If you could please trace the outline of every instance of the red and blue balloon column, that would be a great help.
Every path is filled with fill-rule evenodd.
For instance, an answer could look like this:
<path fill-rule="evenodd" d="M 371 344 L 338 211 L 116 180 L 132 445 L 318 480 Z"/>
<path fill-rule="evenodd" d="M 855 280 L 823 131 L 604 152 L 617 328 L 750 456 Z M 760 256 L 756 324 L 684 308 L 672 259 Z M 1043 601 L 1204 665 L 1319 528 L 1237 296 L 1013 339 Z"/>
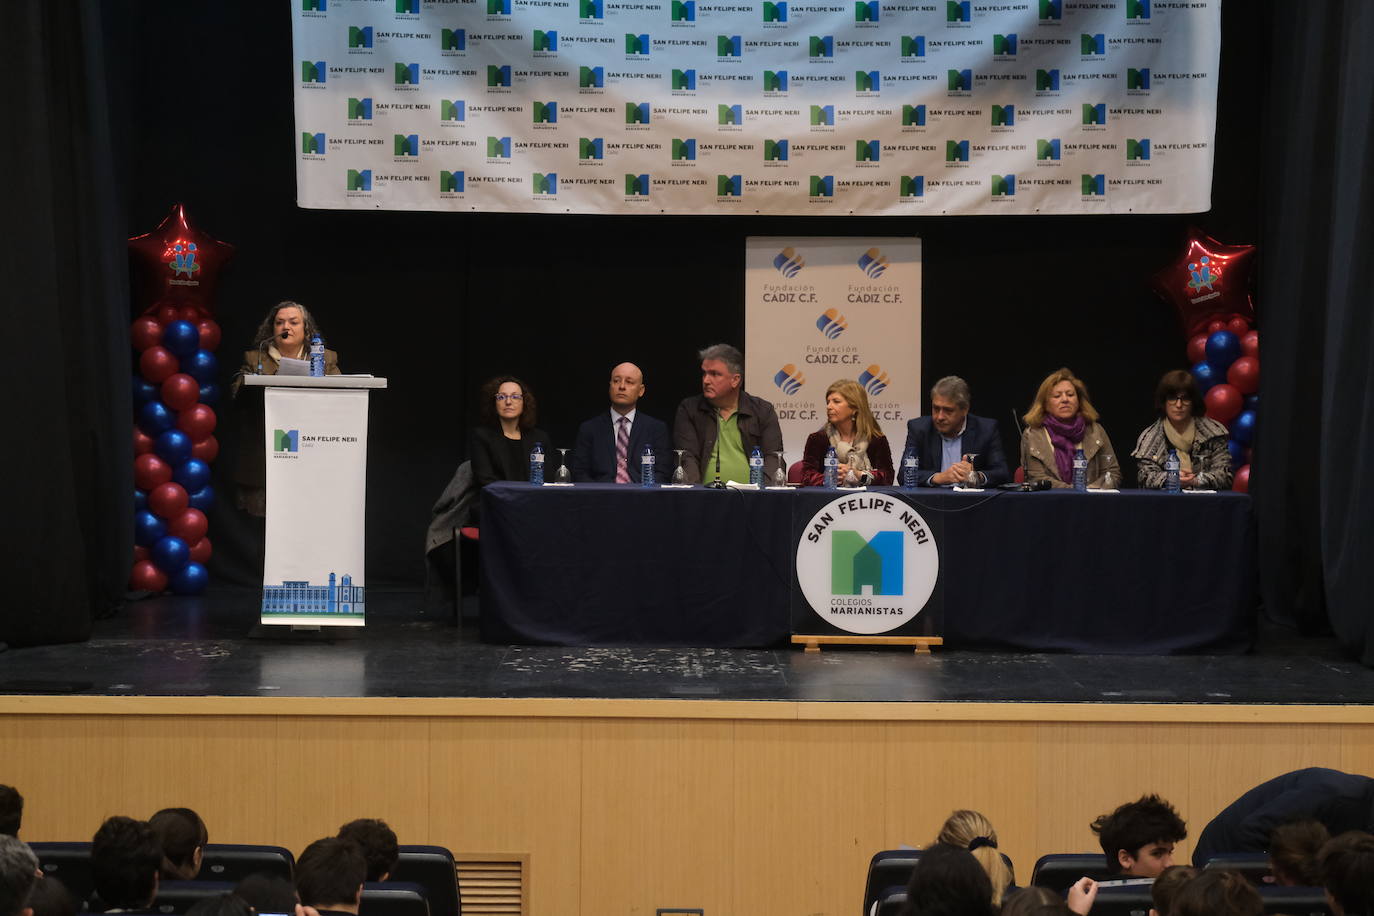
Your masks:
<path fill-rule="evenodd" d="M 1228 446 L 1235 471 L 1233 490 L 1248 492 L 1251 459 L 1259 402 L 1260 371 L 1258 330 L 1250 284 L 1254 245 L 1224 245 L 1192 228 L 1185 251 L 1176 261 L 1153 276 L 1156 291 L 1175 306 L 1188 339 L 1187 355 L 1191 371 L 1206 402 L 1207 415 L 1226 426 L 1229 432 Z"/>
<path fill-rule="evenodd" d="M 232 256 L 233 248 L 190 226 L 180 203 L 153 232 L 129 240 L 131 268 L 140 284 L 143 312 L 132 324 L 131 341 L 138 358 L 133 381 L 133 420 L 135 544 L 129 587 L 139 591 L 199 594 L 209 581 L 205 565 L 211 554 L 207 514 L 215 503 L 210 466 L 218 453 L 216 408 L 221 396 L 215 355 L 222 333 L 213 316 L 211 298 L 222 266 Z"/>

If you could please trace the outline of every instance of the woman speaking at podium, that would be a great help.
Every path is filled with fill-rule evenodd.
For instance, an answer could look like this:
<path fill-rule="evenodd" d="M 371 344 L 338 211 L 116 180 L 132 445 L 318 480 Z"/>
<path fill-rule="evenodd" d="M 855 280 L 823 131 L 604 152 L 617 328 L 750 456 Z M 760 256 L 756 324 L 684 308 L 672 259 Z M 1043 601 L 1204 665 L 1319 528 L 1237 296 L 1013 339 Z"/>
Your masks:
<path fill-rule="evenodd" d="M 231 391 L 237 397 L 243 375 L 277 375 L 283 358 L 308 360 L 310 344 L 315 335 L 323 336 L 308 309 L 290 300 L 280 302 L 271 308 L 256 331 L 252 349 L 245 351 L 243 365 L 235 377 Z M 255 397 L 239 403 L 239 432 L 238 455 L 234 477 L 236 485 L 236 502 L 239 508 L 251 516 L 264 517 L 266 508 L 264 422 L 261 398 Z M 325 375 L 341 375 L 336 351 L 325 349 Z"/>

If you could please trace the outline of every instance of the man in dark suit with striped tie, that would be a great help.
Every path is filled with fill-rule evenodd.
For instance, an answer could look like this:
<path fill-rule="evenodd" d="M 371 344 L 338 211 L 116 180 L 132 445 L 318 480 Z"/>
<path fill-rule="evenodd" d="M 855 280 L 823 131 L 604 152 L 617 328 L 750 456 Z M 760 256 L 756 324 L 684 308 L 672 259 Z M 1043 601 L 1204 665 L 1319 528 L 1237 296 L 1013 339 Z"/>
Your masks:
<path fill-rule="evenodd" d="M 586 421 L 580 426 L 571 460 L 574 481 L 590 482 L 641 483 L 640 462 L 646 444 L 652 446 L 655 457 L 655 476 L 658 482 L 667 483 L 673 468 L 671 445 L 666 424 L 639 411 L 637 405 L 645 392 L 642 371 L 633 363 L 621 363 L 612 370 L 609 389 L 611 403 L 609 411 Z"/>

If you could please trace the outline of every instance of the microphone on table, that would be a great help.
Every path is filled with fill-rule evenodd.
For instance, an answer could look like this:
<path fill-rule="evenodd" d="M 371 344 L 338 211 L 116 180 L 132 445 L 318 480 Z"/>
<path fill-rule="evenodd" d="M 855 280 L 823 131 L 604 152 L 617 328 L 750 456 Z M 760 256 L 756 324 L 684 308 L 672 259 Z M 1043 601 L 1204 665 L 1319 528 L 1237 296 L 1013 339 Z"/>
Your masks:
<path fill-rule="evenodd" d="M 706 485 L 707 488 L 716 489 L 726 489 L 726 485 L 721 479 L 721 467 L 720 444 L 718 439 L 716 445 L 716 458 L 715 479 Z"/>

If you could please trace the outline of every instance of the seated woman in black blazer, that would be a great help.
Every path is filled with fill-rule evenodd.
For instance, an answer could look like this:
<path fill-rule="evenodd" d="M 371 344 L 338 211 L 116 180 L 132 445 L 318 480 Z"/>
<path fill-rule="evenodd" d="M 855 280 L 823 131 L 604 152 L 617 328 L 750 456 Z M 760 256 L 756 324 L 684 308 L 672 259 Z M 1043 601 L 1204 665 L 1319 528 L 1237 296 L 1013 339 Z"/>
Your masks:
<path fill-rule="evenodd" d="M 545 454 L 545 480 L 552 481 L 559 465 L 558 456 L 547 433 L 536 427 L 537 406 L 533 391 L 524 383 L 514 376 L 497 376 L 482 386 L 479 409 L 480 425 L 471 430 L 469 450 L 474 478 L 479 488 L 496 481 L 529 481 L 529 455 L 536 443 L 542 444 Z"/>

